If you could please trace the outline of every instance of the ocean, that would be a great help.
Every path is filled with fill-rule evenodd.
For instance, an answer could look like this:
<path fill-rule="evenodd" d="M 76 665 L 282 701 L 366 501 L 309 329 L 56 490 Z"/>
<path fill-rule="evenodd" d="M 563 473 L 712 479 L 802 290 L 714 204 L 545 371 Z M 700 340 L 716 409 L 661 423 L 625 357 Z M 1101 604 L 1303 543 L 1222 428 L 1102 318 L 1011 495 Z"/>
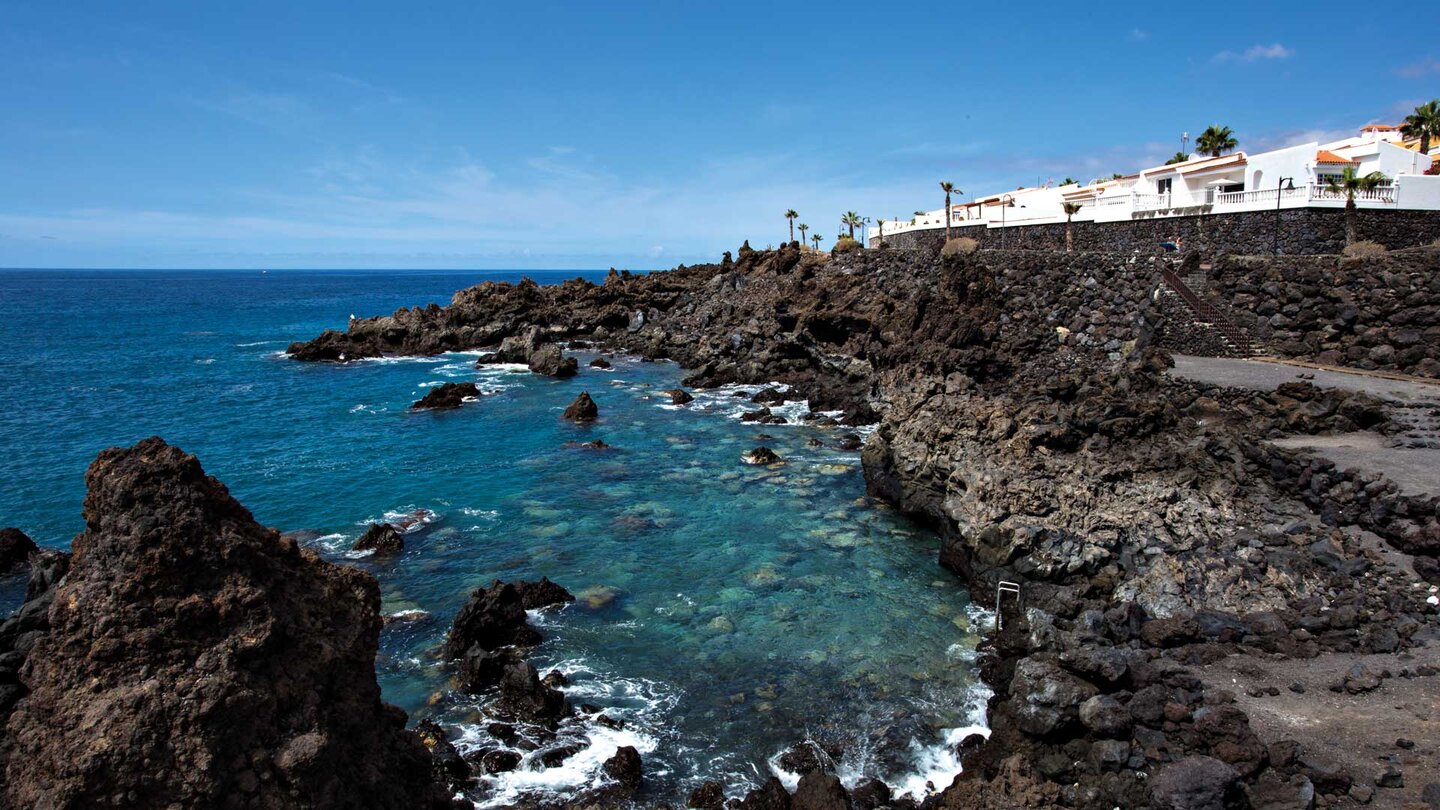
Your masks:
<path fill-rule="evenodd" d="M 296 533 L 331 560 L 373 572 L 382 587 L 384 613 L 401 616 L 383 631 L 376 670 L 386 700 L 454 729 L 462 750 L 491 745 L 477 698 L 456 693 L 435 651 L 469 591 L 492 581 L 549 577 L 585 598 L 577 605 L 533 617 L 548 640 L 530 657 L 540 669 L 567 672 L 569 700 L 604 707 L 624 728 L 584 727 L 567 732 L 587 746 L 558 766 L 544 769 L 532 753 L 514 773 L 486 778 L 481 804 L 501 804 L 526 791 L 570 792 L 586 784 L 618 745 L 636 745 L 645 761 L 648 799 L 677 802 L 703 778 L 722 778 L 732 790 L 763 781 L 780 751 L 805 738 L 842 746 L 845 781 L 873 776 L 922 796 L 926 780 L 943 789 L 959 768 L 949 747 L 983 720 L 985 692 L 973 669 L 977 634 L 988 622 L 957 579 L 936 565 L 937 537 L 866 497 L 858 453 L 834 449 L 842 431 L 799 424 L 803 401 L 778 408 L 793 424 L 757 426 L 737 419 L 750 405 L 730 388 L 700 393 L 690 406 L 676 407 L 657 391 L 678 386 L 684 372 L 674 364 L 614 355 L 610 371 L 588 368 L 593 352 L 579 351 L 581 375 L 561 382 L 512 367 L 474 368 L 475 352 L 325 365 L 295 363 L 282 355 L 287 343 L 403 306 L 446 303 L 454 291 L 485 280 L 519 280 L 520 272 L 13 271 L 0 273 L 0 456 L 11 460 L 0 490 L 0 526 L 18 526 L 42 545 L 64 548 L 82 528 L 83 472 L 99 451 L 156 434 L 194 454 L 264 524 Z M 348 551 L 368 523 L 387 519 L 412 521 L 403 555 L 377 560 Z M 412 413 L 409 404 L 444 381 L 476 381 L 486 396 L 451 413 Z M 559 414 L 582 389 L 591 392 L 602 413 L 594 426 L 566 423 Z M 777 468 L 745 466 L 739 454 L 763 443 L 788 462 Z M 0 584 L 5 610 L 17 606 L 24 579 Z M 541 284 L 604 273 L 531 272 Z M 597 452 L 566 445 L 597 438 L 614 448 Z"/>

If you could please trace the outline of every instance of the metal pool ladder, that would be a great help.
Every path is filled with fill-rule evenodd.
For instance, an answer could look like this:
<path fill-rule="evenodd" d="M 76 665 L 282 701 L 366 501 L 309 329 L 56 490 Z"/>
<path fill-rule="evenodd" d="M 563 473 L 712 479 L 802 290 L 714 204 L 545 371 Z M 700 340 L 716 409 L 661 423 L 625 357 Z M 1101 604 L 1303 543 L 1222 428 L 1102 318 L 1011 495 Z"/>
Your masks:
<path fill-rule="evenodd" d="M 997 631 L 1003 630 L 1003 610 L 1002 599 L 1005 594 L 1010 594 L 1014 596 L 1014 600 L 1017 606 L 1023 608 L 1023 598 L 1020 585 L 1014 582 L 1002 580 L 997 584 L 995 600 L 996 620 L 996 627 Z"/>

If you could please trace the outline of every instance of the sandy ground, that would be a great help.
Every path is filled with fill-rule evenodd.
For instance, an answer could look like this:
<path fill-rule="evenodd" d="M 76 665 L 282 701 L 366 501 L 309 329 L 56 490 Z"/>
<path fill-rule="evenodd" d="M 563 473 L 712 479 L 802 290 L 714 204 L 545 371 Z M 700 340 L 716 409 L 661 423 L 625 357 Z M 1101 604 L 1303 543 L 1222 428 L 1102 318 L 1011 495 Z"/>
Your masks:
<path fill-rule="evenodd" d="M 1266 744 L 1289 738 L 1300 741 L 1310 756 L 1345 768 L 1356 783 L 1372 786 L 1389 765 L 1402 770 L 1403 788 L 1375 788 L 1367 805 L 1348 798 L 1330 807 L 1430 808 L 1421 798 L 1427 784 L 1440 783 L 1440 676 L 1401 677 L 1399 673 L 1425 665 L 1440 668 L 1440 641 L 1429 644 L 1397 655 L 1325 655 L 1312 659 L 1279 659 L 1268 662 L 1253 656 L 1234 656 L 1194 670 L 1209 686 L 1234 692 L 1238 706 L 1249 715 L 1252 727 Z M 1355 695 L 1329 691 L 1359 661 L 1377 671 L 1388 670 L 1394 674 L 1373 691 Z M 1275 686 L 1279 695 L 1254 697 L 1249 692 Z M 1399 739 L 1415 743 L 1410 749 L 1396 744 Z M 1304 692 L 1292 692 L 1291 684 L 1298 684 Z"/>
<path fill-rule="evenodd" d="M 1440 384 L 1414 379 L 1396 379 L 1330 369 L 1312 368 L 1259 360 L 1196 357 L 1175 355 L 1171 374 L 1207 383 L 1269 391 L 1286 382 L 1306 381 L 1323 388 L 1337 388 L 1364 392 L 1398 405 L 1391 413 L 1418 420 L 1422 428 L 1420 438 L 1429 438 L 1434 431 L 1433 418 L 1423 412 L 1440 407 Z M 1440 494 L 1440 448 L 1394 446 L 1397 442 L 1375 433 L 1362 432 L 1337 436 L 1294 436 L 1276 440 L 1276 444 L 1284 447 L 1308 450 L 1343 467 L 1379 472 L 1396 482 L 1406 494 Z"/>

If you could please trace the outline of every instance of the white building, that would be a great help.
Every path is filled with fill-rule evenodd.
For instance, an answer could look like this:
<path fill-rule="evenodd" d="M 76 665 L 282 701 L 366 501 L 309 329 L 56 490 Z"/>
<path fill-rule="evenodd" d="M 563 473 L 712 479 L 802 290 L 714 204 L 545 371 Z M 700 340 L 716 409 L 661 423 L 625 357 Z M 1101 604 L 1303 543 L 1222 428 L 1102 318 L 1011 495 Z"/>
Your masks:
<path fill-rule="evenodd" d="M 1372 209 L 1440 210 L 1440 176 L 1428 175 L 1433 157 L 1419 152 L 1417 141 L 1404 139 L 1395 126 L 1369 125 L 1355 137 L 1327 143 L 1316 142 L 1255 154 L 1236 152 L 1215 157 L 1194 155 L 1184 162 L 1152 167 L 1131 175 L 1085 184 L 1022 188 L 951 205 L 952 235 L 963 236 L 972 228 L 997 228 L 1065 222 L 1064 204 L 1079 204 L 1072 221 L 1112 222 L 1123 220 L 1310 207 L 1335 208 L 1344 207 L 1347 195 L 1330 191 L 1328 185 L 1350 166 L 1362 175 L 1379 171 L 1389 182 L 1373 190 L 1356 192 L 1356 207 Z M 908 220 L 882 222 L 885 235 L 946 226 L 944 207 Z M 1431 146 L 1431 156 L 1440 151 L 1439 144 Z"/>

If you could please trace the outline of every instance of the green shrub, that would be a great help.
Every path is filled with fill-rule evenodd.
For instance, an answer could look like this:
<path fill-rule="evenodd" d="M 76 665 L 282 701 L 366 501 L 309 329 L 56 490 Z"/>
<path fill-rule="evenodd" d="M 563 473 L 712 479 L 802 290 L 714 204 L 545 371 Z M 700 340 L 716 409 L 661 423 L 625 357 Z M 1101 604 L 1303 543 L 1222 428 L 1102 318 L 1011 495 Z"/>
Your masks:
<path fill-rule="evenodd" d="M 1388 255 L 1388 249 L 1378 242 L 1366 240 L 1353 243 L 1346 246 L 1343 250 L 1343 255 L 1348 258 L 1364 259 L 1381 258 Z"/>
<path fill-rule="evenodd" d="M 972 253 L 978 250 L 980 244 L 977 239 L 969 237 L 959 237 L 953 238 L 946 242 L 942 248 L 941 255 L 947 257 Z"/>
<path fill-rule="evenodd" d="M 832 249 L 832 253 L 844 253 L 854 251 L 858 251 L 862 249 L 861 243 L 857 240 L 847 236 L 839 238 Z"/>

